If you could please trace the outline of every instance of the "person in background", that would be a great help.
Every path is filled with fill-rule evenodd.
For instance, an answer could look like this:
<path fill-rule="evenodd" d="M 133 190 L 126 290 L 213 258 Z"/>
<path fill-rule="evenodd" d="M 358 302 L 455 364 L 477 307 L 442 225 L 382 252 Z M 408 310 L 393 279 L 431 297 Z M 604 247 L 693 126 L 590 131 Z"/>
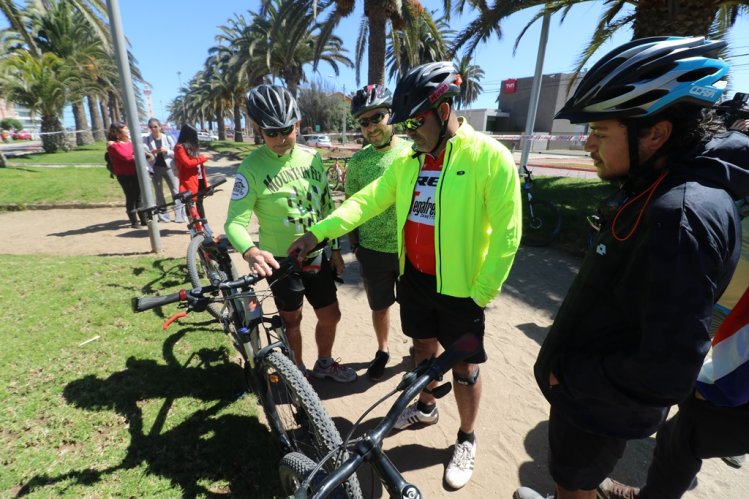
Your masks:
<path fill-rule="evenodd" d="M 130 138 L 129 127 L 123 122 L 115 122 L 110 125 L 107 136 L 108 142 L 107 153 L 113 166 L 113 172 L 125 195 L 125 208 L 132 228 L 138 228 L 138 217 L 142 227 L 147 225 L 147 216 L 143 213 L 135 214 L 134 210 L 139 206 L 141 193 L 136 170 L 133 145 Z"/>
<path fill-rule="evenodd" d="M 348 234 L 351 250 L 359 261 L 361 274 L 372 315 L 372 320 L 378 347 L 374 358 L 368 367 L 367 374 L 370 379 L 378 382 L 382 377 L 389 358 L 388 341 L 390 324 L 389 317 L 390 306 L 395 302 L 395 284 L 399 274 L 395 207 L 391 206 L 387 210 Z M 411 142 L 395 137 L 393 125 L 387 123 L 391 113 L 392 93 L 382 85 L 372 84 L 358 90 L 351 101 L 351 114 L 359 124 L 363 135 L 369 144 L 353 155 L 349 161 L 345 179 L 345 193 L 348 198 L 382 175 L 396 157 L 410 148 Z"/>
<path fill-rule="evenodd" d="M 453 98 L 461 92 L 462 78 L 451 62 L 441 61 L 415 67 L 399 81 L 394 94 L 390 124 L 403 122 L 413 150 L 397 155 L 382 176 L 352 196 L 330 215 L 312 227 L 287 250 L 290 255 L 298 252 L 300 259 L 320 241 L 347 233 L 394 205 L 396 212 L 400 279 L 396 288 L 403 332 L 413 339 L 416 364 L 435 355 L 465 334 L 475 335 L 480 346 L 474 354 L 453 367 L 454 392 L 460 423 L 452 456 L 445 470 L 444 479 L 449 487 L 456 489 L 468 484 L 474 469 L 477 441 L 474 431 L 478 415 L 482 386 L 479 365 L 488 360 L 483 341 L 485 332 L 485 308 L 498 294 L 509 273 L 520 242 L 522 219 L 519 175 L 511 153 L 500 143 L 475 130 L 454 112 Z M 394 427 L 398 429 L 437 423 L 439 418 L 436 399 L 431 391 L 438 383 L 433 383 L 399 417 Z"/>
<path fill-rule="evenodd" d="M 172 196 L 176 196 L 179 191 L 179 182 L 175 174 L 174 161 L 174 141 L 168 134 L 162 133 L 160 122 L 152 117 L 148 122 L 149 134 L 143 138 L 145 150 L 151 153 L 153 159 L 148 161 L 149 167 L 158 205 L 165 205 L 166 201 L 163 192 L 163 181 L 166 180 L 167 186 Z M 184 223 L 185 219 L 184 208 L 178 200 L 175 204 L 175 222 Z M 169 222 L 170 218 L 165 210 L 157 214 L 160 222 Z"/>
<path fill-rule="evenodd" d="M 237 172 L 224 230 L 232 245 L 249 264 L 252 271 L 267 277 L 280 315 L 286 325 L 286 334 L 298 368 L 312 377 L 327 378 L 340 382 L 354 382 L 358 376 L 352 368 L 340 364 L 332 355 L 337 326 L 341 317 L 334 278 L 344 267 L 337 240 L 332 242 L 331 262 L 320 248 L 302 267 L 301 275 L 276 277 L 270 274 L 287 258 L 286 249 L 293 240 L 333 209 L 333 202 L 320 155 L 313 149 L 295 144 L 301 115 L 295 99 L 286 88 L 261 84 L 250 91 L 246 99 L 248 113 L 255 126 L 255 134 L 262 136 L 265 142 L 244 159 Z M 303 362 L 301 327 L 303 301 L 306 296 L 317 318 L 315 333 L 317 356 L 313 369 L 307 371 Z M 247 230 L 253 212 L 259 223 L 259 240 L 256 245 Z"/>
<path fill-rule="evenodd" d="M 199 190 L 209 187 L 206 171 L 205 164 L 208 159 L 205 155 L 200 153 L 198 135 L 197 130 L 188 124 L 184 124 L 181 129 L 174 150 L 174 161 L 177 168 L 179 179 L 179 192 L 191 191 L 195 195 Z M 203 199 L 199 198 L 196 202 L 196 206 L 200 217 L 206 218 L 205 212 L 203 204 Z"/>
<path fill-rule="evenodd" d="M 689 398 L 710 344 L 709 327 L 713 305 L 725 290 L 734 272 L 741 248 L 740 217 L 733 200 L 749 194 L 749 138 L 734 132 L 728 133 L 710 109 L 724 92 L 729 65 L 718 57 L 726 43 L 697 37 L 652 37 L 632 41 L 609 52 L 587 72 L 573 94 L 555 117 L 575 123 L 589 123 L 590 134 L 585 145 L 602 180 L 617 183 L 621 188 L 605 202 L 600 229 L 542 345 L 534 369 L 537 384 L 549 403 L 549 471 L 556 484 L 556 499 L 593 499 L 622 455 L 629 440 L 649 437 L 663 424 L 671 406 Z M 538 499 L 544 496 L 524 486 L 515 492 L 514 499 Z"/>

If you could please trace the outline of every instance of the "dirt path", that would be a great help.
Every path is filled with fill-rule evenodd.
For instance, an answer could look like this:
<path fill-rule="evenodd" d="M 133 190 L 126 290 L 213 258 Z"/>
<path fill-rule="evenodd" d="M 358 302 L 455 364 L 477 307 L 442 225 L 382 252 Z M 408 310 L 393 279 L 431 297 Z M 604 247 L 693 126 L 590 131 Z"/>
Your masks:
<path fill-rule="evenodd" d="M 540 344 L 577 270 L 578 260 L 553 250 L 522 248 L 501 296 L 487 308 L 487 350 L 490 360 L 482 369 L 484 391 L 477 430 L 478 452 L 474 477 L 464 489 L 453 493 L 445 488 L 441 477 L 459 426 L 452 394 L 440 402 L 441 423 L 423 429 L 402 431 L 389 437 L 384 444 L 389 456 L 411 481 L 418 484 L 426 497 L 510 497 L 515 488 L 522 484 L 547 492 L 553 489 L 546 467 L 547 445 L 546 441 L 548 406 L 535 385 L 531 370 Z M 97 255 L 146 255 L 152 252 L 147 231 L 130 229 L 122 208 L 31 211 L 0 213 L 4 236 L 0 241 L 0 254 Z M 409 343 L 401 333 L 397 310 L 394 310 L 391 334 L 391 359 L 384 382 L 373 384 L 363 376 L 354 383 L 342 385 L 316 380 L 314 385 L 343 434 L 364 409 L 394 387 L 400 375 L 410 364 Z M 339 327 L 334 353 L 362 375 L 376 348 L 368 310 L 356 263 L 346 254 L 349 265 L 339 288 L 339 299 L 344 317 Z M 733 470 L 716 459 L 704 464 L 699 487 L 685 498 L 749 498 L 749 474 L 744 470 Z M 613 477 L 632 483 L 643 482 L 654 439 L 632 442 Z M 184 225 L 161 224 L 161 239 L 164 255 L 183 258 L 189 241 Z M 224 190 L 206 201 L 206 209 L 214 230 L 221 233 L 231 188 L 231 178 Z M 312 366 L 314 355 L 312 310 L 304 308 L 305 364 Z M 233 175 L 232 164 L 222 164 L 211 169 L 211 174 Z M 378 407 L 369 418 L 381 417 L 386 411 Z M 369 473 L 363 472 L 365 491 L 369 490 Z M 376 483 L 374 497 L 382 496 L 382 488 Z"/>

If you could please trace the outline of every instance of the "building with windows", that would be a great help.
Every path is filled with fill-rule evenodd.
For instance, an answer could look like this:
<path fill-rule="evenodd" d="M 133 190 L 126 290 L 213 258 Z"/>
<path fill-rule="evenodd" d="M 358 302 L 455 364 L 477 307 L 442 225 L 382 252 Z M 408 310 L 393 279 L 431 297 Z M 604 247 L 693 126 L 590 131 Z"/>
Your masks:
<path fill-rule="evenodd" d="M 41 125 L 41 118 L 38 116 L 33 116 L 31 112 L 26 108 L 4 100 L 0 98 L 0 120 L 7 118 L 17 118 L 23 125 L 24 129 L 29 131 L 35 134 L 39 133 Z"/>

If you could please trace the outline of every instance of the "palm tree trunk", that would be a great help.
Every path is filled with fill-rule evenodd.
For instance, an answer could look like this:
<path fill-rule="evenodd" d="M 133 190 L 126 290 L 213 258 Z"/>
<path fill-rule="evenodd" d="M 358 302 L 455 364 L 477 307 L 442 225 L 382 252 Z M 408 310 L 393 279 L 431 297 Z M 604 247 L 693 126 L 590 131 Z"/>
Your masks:
<path fill-rule="evenodd" d="M 233 111 L 234 125 L 234 142 L 243 142 L 242 119 L 242 115 L 240 102 L 240 98 L 235 98 L 234 101 Z"/>
<path fill-rule="evenodd" d="M 69 148 L 60 119 L 57 115 L 43 115 L 41 121 L 41 136 L 43 149 L 47 153 L 52 153 L 60 151 L 67 151 Z"/>
<path fill-rule="evenodd" d="M 88 95 L 87 100 L 94 140 L 98 142 L 106 140 L 106 135 L 101 114 L 100 114 L 96 96 L 92 95 Z"/>
<path fill-rule="evenodd" d="M 111 90 L 108 94 L 108 106 L 109 112 L 112 122 L 120 121 L 117 103 L 117 99 L 115 94 Z"/>
<path fill-rule="evenodd" d="M 666 1 L 650 1 L 637 3 L 636 16 L 632 26 L 633 30 L 633 39 L 652 36 L 704 36 L 708 35 L 712 22 L 719 7 L 723 2 L 719 0 L 670 0 Z"/>
<path fill-rule="evenodd" d="M 99 102 L 99 105 L 105 130 L 105 134 L 106 134 L 109 126 L 112 122 L 111 117 L 108 111 L 108 101 L 107 97 L 102 96 Z"/>
<path fill-rule="evenodd" d="M 76 146 L 82 146 L 92 144 L 94 141 L 91 131 L 88 126 L 88 125 L 82 99 L 80 101 L 74 102 L 71 104 L 76 130 Z"/>
<path fill-rule="evenodd" d="M 368 53 L 368 84 L 384 84 L 385 76 L 386 33 L 386 9 L 385 2 L 381 0 L 366 0 L 365 10 L 369 22 Z"/>
<path fill-rule="evenodd" d="M 219 104 L 216 108 L 217 131 L 219 140 L 226 140 L 226 127 L 225 122 L 223 116 L 223 107 Z"/>

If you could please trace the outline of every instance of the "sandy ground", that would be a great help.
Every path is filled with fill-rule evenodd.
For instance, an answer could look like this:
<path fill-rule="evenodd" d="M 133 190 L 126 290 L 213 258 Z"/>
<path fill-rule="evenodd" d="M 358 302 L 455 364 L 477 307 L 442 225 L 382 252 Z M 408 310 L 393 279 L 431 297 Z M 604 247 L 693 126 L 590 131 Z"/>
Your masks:
<path fill-rule="evenodd" d="M 449 491 L 441 480 L 459 426 L 453 394 L 440 400 L 440 424 L 419 429 L 397 432 L 385 440 L 384 449 L 409 480 L 419 485 L 425 497 L 509 497 L 519 485 L 530 486 L 542 492 L 550 492 L 553 486 L 547 470 L 547 427 L 548 405 L 537 388 L 532 375 L 532 368 L 541 342 L 578 268 L 579 260 L 551 249 L 521 248 L 512 271 L 502 293 L 487 309 L 487 351 L 491 360 L 481 368 L 484 390 L 477 429 L 478 452 L 473 480 L 460 491 Z M 99 255 L 144 255 L 152 252 L 147 229 L 131 230 L 122 208 L 44 210 L 0 213 L 4 236 L 0 241 L 0 254 Z M 384 381 L 374 384 L 367 379 L 364 372 L 376 349 L 366 298 L 358 274 L 358 264 L 346 253 L 348 266 L 338 290 L 343 319 L 339 326 L 334 354 L 362 375 L 356 382 L 344 385 L 318 380 L 312 382 L 343 434 L 367 407 L 394 387 L 411 360 L 408 356 L 409 341 L 400 333 L 397 305 L 393 309 L 390 347 L 391 359 Z M 734 470 L 716 459 L 706 462 L 699 477 L 699 486 L 685 498 L 749 498 L 749 474 L 746 469 Z M 616 479 L 635 484 L 643 482 L 654 439 L 632 441 L 613 475 Z M 184 258 L 189 237 L 183 225 L 160 224 L 163 255 Z M 231 177 L 225 188 L 206 202 L 208 217 L 216 231 L 221 231 L 231 188 Z M 305 339 L 305 363 L 310 367 L 314 363 L 313 316 L 311 309 L 305 308 L 303 327 Z M 374 486 L 372 497 L 383 496 L 380 484 L 373 484 L 366 470 L 360 473 L 366 495 Z M 235 164 L 223 163 L 210 169 L 211 175 L 232 176 Z M 367 420 L 383 416 L 387 406 L 376 408 Z M 240 262 L 240 272 L 248 269 Z"/>

